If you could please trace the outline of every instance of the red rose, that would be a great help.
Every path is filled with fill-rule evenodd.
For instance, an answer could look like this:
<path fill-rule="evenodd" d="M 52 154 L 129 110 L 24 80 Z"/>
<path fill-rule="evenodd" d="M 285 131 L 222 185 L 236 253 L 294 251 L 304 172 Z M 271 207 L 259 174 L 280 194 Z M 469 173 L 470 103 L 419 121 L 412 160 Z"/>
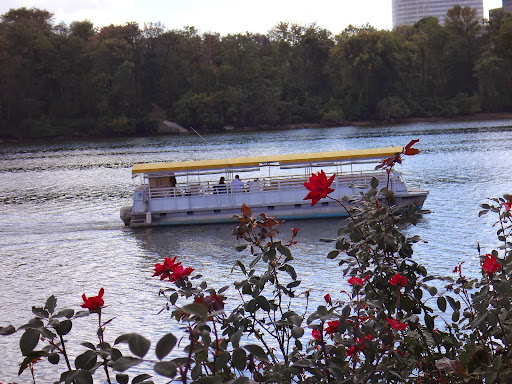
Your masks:
<path fill-rule="evenodd" d="M 348 279 L 348 282 L 350 285 L 363 286 L 363 279 L 362 279 L 358 277 L 352 277 Z"/>
<path fill-rule="evenodd" d="M 88 298 L 85 296 L 85 292 L 82 296 L 82 298 L 84 302 L 81 306 L 82 308 L 86 308 L 90 311 L 94 311 L 100 309 L 104 304 L 104 302 L 102 298 L 104 293 L 104 288 L 101 288 L 99 292 L 98 296 L 95 296 Z"/>
<path fill-rule="evenodd" d="M 351 346 L 346 350 L 346 354 L 348 357 L 354 355 L 356 352 L 356 347 L 357 346 L 353 345 Z"/>
<path fill-rule="evenodd" d="M 506 201 L 505 203 L 504 201 L 504 206 L 507 211 L 510 211 L 512 208 L 512 202 L 508 201 Z"/>
<path fill-rule="evenodd" d="M 222 297 L 221 297 L 216 294 L 211 294 L 211 295 L 203 297 L 199 297 L 195 298 L 194 303 L 198 303 L 202 304 L 207 307 L 209 312 L 218 311 L 224 309 L 224 303 Z"/>
<path fill-rule="evenodd" d="M 390 283 L 390 284 L 394 286 L 399 285 L 400 287 L 404 287 L 406 286 L 408 282 L 407 278 L 397 273 L 391 278 Z"/>
<path fill-rule="evenodd" d="M 313 339 L 317 340 L 321 340 L 321 332 L 319 330 L 315 329 L 312 330 L 312 335 Z"/>
<path fill-rule="evenodd" d="M 357 338 L 356 340 L 356 344 L 349 347 L 346 352 L 347 356 L 351 356 L 365 349 L 364 340 L 364 339 L 373 340 L 373 336 L 369 335 L 367 335 L 363 338 Z"/>
<path fill-rule="evenodd" d="M 369 279 L 370 276 L 367 276 L 363 279 L 358 277 L 352 276 L 354 277 L 349 278 L 347 282 L 351 285 L 359 286 L 363 286 L 365 282 Z"/>
<path fill-rule="evenodd" d="M 322 170 L 315 175 L 314 172 L 309 179 L 309 181 L 304 183 L 304 185 L 310 192 L 303 200 L 312 199 L 311 206 L 315 205 L 321 198 L 325 198 L 330 193 L 334 191 L 334 189 L 329 188 L 335 177 L 334 173 L 328 180 L 325 173 L 323 170 Z"/>
<path fill-rule="evenodd" d="M 407 328 L 408 324 L 406 323 L 402 323 L 396 320 L 388 318 L 387 320 L 391 327 L 396 330 L 403 330 Z"/>
<path fill-rule="evenodd" d="M 491 274 L 497 271 L 501 268 L 501 264 L 498 263 L 495 258 L 492 254 L 486 254 L 486 256 L 485 260 L 482 264 L 482 268 L 486 274 L 490 275 Z"/>
<path fill-rule="evenodd" d="M 327 303 L 331 305 L 332 305 L 332 301 L 330 295 L 331 294 L 326 294 L 324 297 L 324 299 L 326 302 Z"/>
<path fill-rule="evenodd" d="M 177 265 L 179 266 L 176 266 L 169 278 L 170 281 L 175 282 L 182 278 L 190 275 L 194 270 L 194 269 L 190 267 L 185 268 L 184 269 L 182 265 Z"/>
<path fill-rule="evenodd" d="M 175 282 L 182 278 L 190 275 L 194 270 L 192 267 L 183 268 L 181 262 L 175 263 L 176 257 L 173 258 L 167 257 L 164 260 L 164 264 L 155 264 L 154 267 L 155 271 L 153 276 L 160 276 L 161 281 L 162 280 L 168 277 L 170 281 Z"/>
<path fill-rule="evenodd" d="M 180 263 L 175 263 L 176 258 L 175 256 L 172 260 L 170 257 L 165 257 L 164 262 L 164 264 L 158 264 L 158 263 L 154 265 L 155 273 L 154 271 L 153 277 L 156 276 L 160 276 L 161 281 L 162 280 L 170 276 L 170 274 L 176 266 L 182 264 Z"/>
<path fill-rule="evenodd" d="M 326 335 L 330 335 L 336 332 L 337 332 L 338 324 L 339 326 L 339 321 L 335 320 L 337 321 L 328 322 L 328 327 L 325 329 L 325 333 Z"/>

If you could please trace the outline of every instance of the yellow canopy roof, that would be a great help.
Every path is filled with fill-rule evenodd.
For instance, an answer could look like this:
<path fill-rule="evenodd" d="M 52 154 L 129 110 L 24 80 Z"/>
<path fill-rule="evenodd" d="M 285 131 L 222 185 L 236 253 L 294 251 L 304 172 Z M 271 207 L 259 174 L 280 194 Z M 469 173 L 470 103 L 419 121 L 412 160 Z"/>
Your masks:
<path fill-rule="evenodd" d="M 403 146 L 394 147 L 367 149 L 325 152 L 305 153 L 248 157 L 220 159 L 193 161 L 183 161 L 159 163 L 137 164 L 132 167 L 132 174 L 156 172 L 169 172 L 207 169 L 211 170 L 216 169 L 234 169 L 238 168 L 259 166 L 269 163 L 276 163 L 280 165 L 289 164 L 302 164 L 328 162 L 356 159 L 362 159 L 383 158 L 392 156 L 403 151 Z"/>

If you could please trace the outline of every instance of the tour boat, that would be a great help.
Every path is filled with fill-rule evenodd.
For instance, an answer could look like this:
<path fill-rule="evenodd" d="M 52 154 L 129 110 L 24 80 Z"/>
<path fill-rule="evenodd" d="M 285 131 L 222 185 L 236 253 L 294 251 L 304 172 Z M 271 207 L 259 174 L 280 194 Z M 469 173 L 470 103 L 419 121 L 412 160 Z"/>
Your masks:
<path fill-rule="evenodd" d="M 388 185 L 388 175 L 385 169 L 375 169 L 382 159 L 402 153 L 403 147 L 383 148 L 249 157 L 143 164 L 133 165 L 132 177 L 140 176 L 141 184 L 134 190 L 133 205 L 121 207 L 121 218 L 126 226 L 135 227 L 229 222 L 235 214 L 240 214 L 243 203 L 256 215 L 262 213 L 282 219 L 305 219 L 347 216 L 347 211 L 335 200 L 347 196 L 355 196 L 369 187 L 372 176 L 380 180 L 379 188 Z M 422 206 L 428 194 L 424 189 L 407 187 L 400 173 L 392 167 L 389 176 L 389 188 L 394 192 L 396 204 L 403 205 L 414 203 L 418 208 Z M 309 177 L 322 169 L 329 176 L 335 175 L 331 187 L 334 191 L 314 205 L 303 198 L 310 192 L 303 186 Z"/>

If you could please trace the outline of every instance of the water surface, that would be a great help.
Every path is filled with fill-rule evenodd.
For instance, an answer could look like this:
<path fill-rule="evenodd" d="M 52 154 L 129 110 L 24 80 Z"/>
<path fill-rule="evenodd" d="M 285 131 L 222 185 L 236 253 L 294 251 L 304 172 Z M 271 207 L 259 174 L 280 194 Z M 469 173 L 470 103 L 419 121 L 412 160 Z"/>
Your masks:
<path fill-rule="evenodd" d="M 24 144 L 0 144 L 0 256 L 3 264 L 0 270 L 0 327 L 11 323 L 17 327 L 30 318 L 32 305 L 42 305 L 50 294 L 58 296 L 58 306 L 79 308 L 82 293 L 95 296 L 101 287 L 105 288 L 105 317 L 116 317 L 106 330 L 106 337 L 112 341 L 121 333 L 137 331 L 154 341 L 169 331 L 171 322 L 167 313 L 156 314 L 164 304 L 157 291 L 167 285 L 152 277 L 153 265 L 167 256 L 178 256 L 185 266 L 191 266 L 216 288 L 229 283 L 238 276 L 227 276 L 234 262 L 245 255 L 236 252 L 230 224 L 187 227 L 148 228 L 136 230 L 125 228 L 119 218 L 119 207 L 130 204 L 132 190 L 139 181 L 131 179 L 131 168 L 134 163 L 263 155 L 279 153 L 325 151 L 406 145 L 411 139 L 419 139 L 420 155 L 406 158 L 403 165 L 398 167 L 409 184 L 420 185 L 431 192 L 424 206 L 434 212 L 406 231 L 422 236 L 428 243 L 416 245 L 414 257 L 434 274 L 449 275 L 456 264 L 463 261 L 468 275 L 478 276 L 480 272 L 476 245 L 479 241 L 485 253 L 497 247 L 493 216 L 478 217 L 479 205 L 489 198 L 512 192 L 512 120 L 453 123 L 425 123 L 372 127 L 351 127 L 205 135 L 208 144 L 196 136 L 171 136 L 147 138 Z M 325 258 L 332 246 L 318 240 L 336 236 L 338 220 L 286 222 L 281 232 L 288 240 L 291 227 L 300 227 L 299 244 L 292 250 L 305 288 L 312 289 L 317 301 L 328 291 L 334 298 L 346 284 L 337 263 Z M 0 338 L 0 382 L 30 383 L 29 373 L 17 377 L 18 365 L 21 360 L 17 335 Z M 94 341 L 95 323 L 90 318 L 78 321 L 69 338 L 75 341 Z M 57 368 L 44 361 L 36 366 L 36 378 L 41 384 L 57 377 Z"/>

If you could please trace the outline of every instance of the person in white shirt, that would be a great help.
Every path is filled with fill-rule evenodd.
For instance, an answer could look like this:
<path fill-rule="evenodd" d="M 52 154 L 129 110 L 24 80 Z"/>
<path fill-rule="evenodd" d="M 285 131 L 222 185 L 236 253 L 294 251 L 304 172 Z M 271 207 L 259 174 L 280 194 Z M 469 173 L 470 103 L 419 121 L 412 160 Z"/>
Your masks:
<path fill-rule="evenodd" d="M 240 175 L 235 175 L 235 179 L 231 182 L 231 191 L 235 193 L 240 192 L 242 192 L 243 184 L 240 179 L 239 176 Z"/>

